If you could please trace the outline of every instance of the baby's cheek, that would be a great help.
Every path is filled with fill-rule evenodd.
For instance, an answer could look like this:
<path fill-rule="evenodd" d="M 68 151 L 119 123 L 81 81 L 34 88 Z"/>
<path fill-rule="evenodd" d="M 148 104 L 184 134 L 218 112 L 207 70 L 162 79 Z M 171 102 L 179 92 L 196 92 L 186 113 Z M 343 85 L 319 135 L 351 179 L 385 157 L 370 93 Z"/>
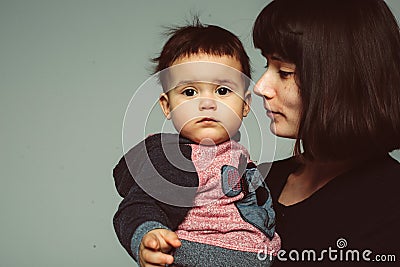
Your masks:
<path fill-rule="evenodd" d="M 228 107 L 226 107 L 221 109 L 220 115 L 222 123 L 224 127 L 230 135 L 234 135 L 239 129 L 242 123 L 242 119 L 241 115 L 242 110 L 237 109 L 237 110 L 232 109 Z"/>

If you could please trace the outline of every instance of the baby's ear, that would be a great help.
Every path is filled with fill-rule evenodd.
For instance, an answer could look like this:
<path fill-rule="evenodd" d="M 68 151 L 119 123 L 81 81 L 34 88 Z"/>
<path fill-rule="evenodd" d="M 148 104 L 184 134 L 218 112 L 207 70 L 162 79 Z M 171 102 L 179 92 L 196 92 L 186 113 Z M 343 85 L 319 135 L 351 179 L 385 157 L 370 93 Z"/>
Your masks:
<path fill-rule="evenodd" d="M 242 112 L 243 117 L 245 117 L 249 114 L 251 107 L 250 109 L 252 99 L 251 94 L 251 93 L 249 90 L 245 92 L 243 102 L 244 100 L 243 112 Z"/>
<path fill-rule="evenodd" d="M 168 120 L 171 119 L 171 114 L 169 100 L 168 95 L 166 93 L 162 93 L 159 98 L 159 103 L 163 112 L 165 116 Z"/>

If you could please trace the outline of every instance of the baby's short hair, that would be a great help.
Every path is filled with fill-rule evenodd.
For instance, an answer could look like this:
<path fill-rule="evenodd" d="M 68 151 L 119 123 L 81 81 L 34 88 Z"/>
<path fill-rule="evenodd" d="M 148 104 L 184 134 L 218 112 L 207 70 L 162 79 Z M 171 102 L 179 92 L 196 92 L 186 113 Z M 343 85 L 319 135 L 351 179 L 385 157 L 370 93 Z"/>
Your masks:
<path fill-rule="evenodd" d="M 251 73 L 250 60 L 239 38 L 231 32 L 216 25 L 212 25 L 202 24 L 197 17 L 194 18 L 192 23 L 184 26 L 169 28 L 167 34 L 169 38 L 165 44 L 159 56 L 153 59 L 153 62 L 157 64 L 153 73 L 157 73 L 171 66 L 173 62 L 180 58 L 201 53 L 216 56 L 229 56 L 235 58 L 240 62 L 243 74 L 244 74 L 249 78 L 245 80 L 251 80 Z M 246 81 L 246 88 L 247 88 L 249 81 Z"/>

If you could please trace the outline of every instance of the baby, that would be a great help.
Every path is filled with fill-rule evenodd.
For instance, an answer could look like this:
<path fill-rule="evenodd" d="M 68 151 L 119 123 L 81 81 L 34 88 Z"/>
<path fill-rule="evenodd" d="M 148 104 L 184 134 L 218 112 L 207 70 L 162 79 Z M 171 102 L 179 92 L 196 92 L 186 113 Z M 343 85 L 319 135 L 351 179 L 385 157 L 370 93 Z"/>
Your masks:
<path fill-rule="evenodd" d="M 179 134 L 156 134 L 147 138 L 129 151 L 114 169 L 114 177 L 117 189 L 123 199 L 114 217 L 115 230 L 121 243 L 132 257 L 143 266 L 147 264 L 178 266 L 270 266 L 273 257 L 260 257 L 260 252 L 278 253 L 280 246 L 280 238 L 275 232 L 275 216 L 269 191 L 245 147 L 238 143 L 240 136 L 239 130 L 243 117 L 247 116 L 250 110 L 251 95 L 249 89 L 250 65 L 248 57 L 239 39 L 229 31 L 213 25 L 204 25 L 197 21 L 192 25 L 177 28 L 173 30 L 159 57 L 154 60 L 159 63 L 156 69 L 164 91 L 159 98 L 160 106 L 167 119 L 171 120 Z"/>

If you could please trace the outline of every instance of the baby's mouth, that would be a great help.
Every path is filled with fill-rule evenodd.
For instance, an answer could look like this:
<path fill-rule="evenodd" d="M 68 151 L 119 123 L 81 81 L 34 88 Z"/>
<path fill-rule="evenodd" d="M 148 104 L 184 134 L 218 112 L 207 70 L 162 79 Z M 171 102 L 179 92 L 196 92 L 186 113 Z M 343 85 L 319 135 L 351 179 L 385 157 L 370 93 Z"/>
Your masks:
<path fill-rule="evenodd" d="M 216 119 L 208 117 L 205 117 L 203 118 L 198 121 L 198 123 L 207 122 L 218 122 Z"/>

